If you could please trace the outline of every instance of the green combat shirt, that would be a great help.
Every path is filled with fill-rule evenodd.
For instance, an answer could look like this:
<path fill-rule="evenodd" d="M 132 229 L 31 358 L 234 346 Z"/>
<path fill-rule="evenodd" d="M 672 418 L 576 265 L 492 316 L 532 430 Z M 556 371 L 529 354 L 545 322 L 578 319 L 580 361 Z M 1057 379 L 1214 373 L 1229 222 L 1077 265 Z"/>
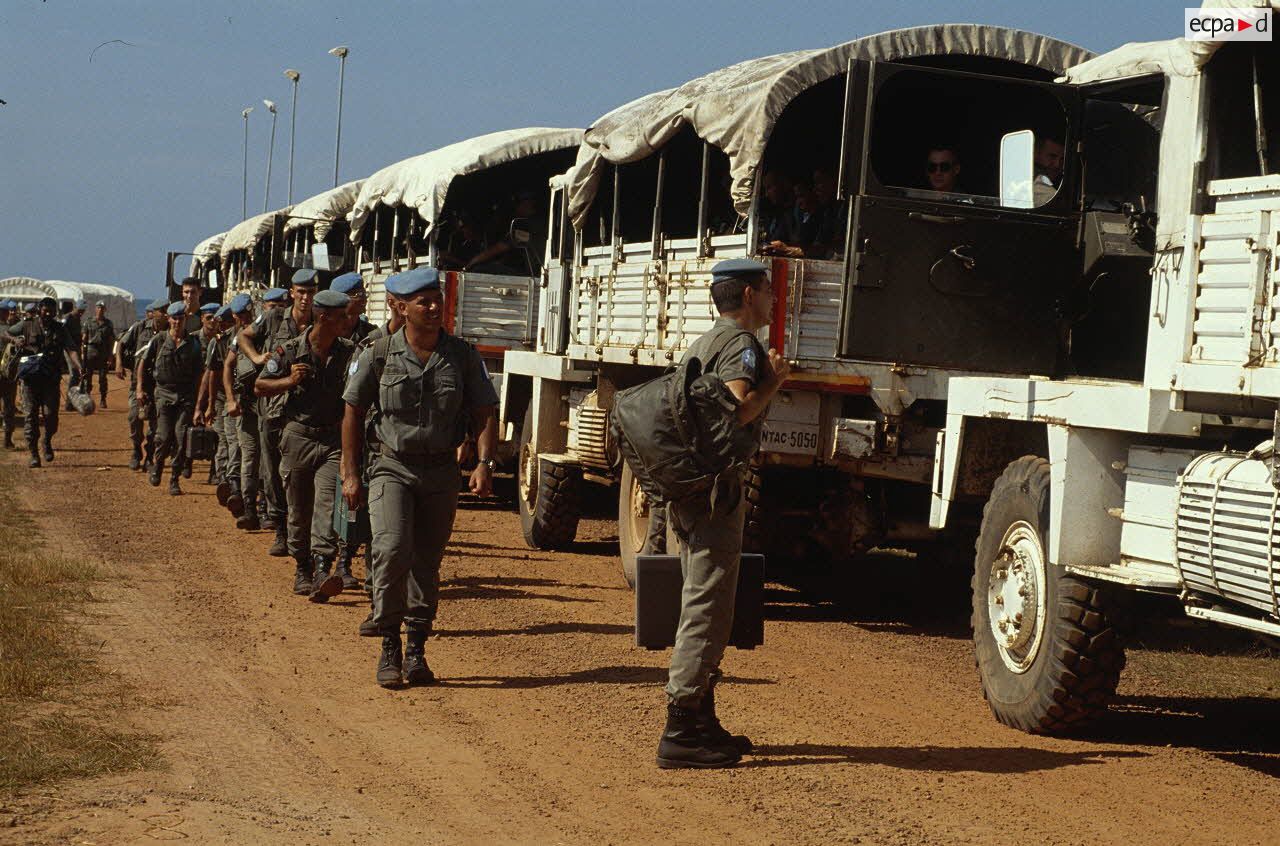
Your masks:
<path fill-rule="evenodd" d="M 110 319 L 104 318 L 100 321 L 94 317 L 90 317 L 83 322 L 81 331 L 84 340 L 86 359 L 92 362 L 100 362 L 109 357 L 116 339 L 114 325 Z"/>
<path fill-rule="evenodd" d="M 196 397 L 199 380 L 203 373 L 203 354 L 200 339 L 186 335 L 178 345 L 168 331 L 153 338 L 141 355 L 144 388 L 154 385 L 155 398 L 176 402 L 193 402 Z"/>
<path fill-rule="evenodd" d="M 470 344 L 441 330 L 439 342 L 425 365 L 408 346 L 403 328 L 391 336 L 384 368 L 380 380 L 374 375 L 374 347 L 367 347 L 351 366 L 343 399 L 349 404 L 361 408 L 380 407 L 375 433 L 384 453 L 389 452 L 401 460 L 412 461 L 417 457 L 450 453 L 464 441 L 472 410 L 497 404 L 498 399 L 479 354 Z"/>
<path fill-rule="evenodd" d="M 293 364 L 299 363 L 311 365 L 311 375 L 297 386 L 288 390 L 283 406 L 283 417 L 285 421 L 313 428 L 333 427 L 335 434 L 344 414 L 343 388 L 355 350 L 354 344 L 346 338 L 335 338 L 327 362 L 320 362 L 311 345 L 308 331 L 284 343 L 279 350 L 270 355 L 259 377 L 271 379 L 287 377 Z"/>
<path fill-rule="evenodd" d="M 735 380 L 747 380 L 750 389 L 754 389 L 769 373 L 767 356 L 760 341 L 753 335 L 743 332 L 733 320 L 719 316 L 711 329 L 694 341 L 686 352 L 685 357 L 696 356 L 704 359 L 704 352 L 716 338 L 725 333 L 743 333 L 728 342 L 716 357 L 710 362 L 704 361 L 705 371 L 713 373 L 726 383 Z M 766 409 L 749 425 L 758 444 L 763 428 L 764 421 L 768 413 Z"/>

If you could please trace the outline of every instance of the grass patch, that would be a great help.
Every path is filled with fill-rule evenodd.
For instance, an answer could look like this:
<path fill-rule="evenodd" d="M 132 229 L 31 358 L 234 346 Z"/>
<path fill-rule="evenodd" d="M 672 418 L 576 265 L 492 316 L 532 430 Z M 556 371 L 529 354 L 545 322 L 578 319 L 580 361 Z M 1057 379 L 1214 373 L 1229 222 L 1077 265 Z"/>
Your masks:
<path fill-rule="evenodd" d="M 63 778 L 97 775 L 152 766 L 159 760 L 152 738 L 111 728 L 111 715 L 102 698 L 85 693 L 91 684 L 101 688 L 103 679 L 72 620 L 92 598 L 91 585 L 100 575 L 93 565 L 46 552 L 30 514 L 21 508 L 14 491 L 15 475 L 12 467 L 0 467 L 0 710 L 0 794 Z"/>

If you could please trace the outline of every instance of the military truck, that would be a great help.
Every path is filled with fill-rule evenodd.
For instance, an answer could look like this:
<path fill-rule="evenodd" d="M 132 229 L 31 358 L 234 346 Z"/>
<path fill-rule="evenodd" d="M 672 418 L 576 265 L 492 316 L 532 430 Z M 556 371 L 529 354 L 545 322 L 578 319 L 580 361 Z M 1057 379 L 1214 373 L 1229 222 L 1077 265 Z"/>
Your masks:
<path fill-rule="evenodd" d="M 539 549 L 569 546 L 589 484 L 617 484 L 623 571 L 628 580 L 649 534 L 650 507 L 625 466 L 615 472 L 606 419 L 614 392 L 657 375 L 713 324 L 709 269 L 724 257 L 753 256 L 769 264 L 775 296 L 773 320 L 760 339 L 789 358 L 793 371 L 768 413 L 763 447 L 749 482 L 748 546 L 800 562 L 845 561 L 885 543 L 950 557 L 977 525 L 929 525 L 937 439 L 947 422 L 948 380 L 976 374 L 1137 376 L 1141 356 L 1116 344 L 1111 325 L 1143 315 L 1151 241 L 1148 172 L 1158 144 L 1159 89 L 1117 93 L 1054 82 L 1092 54 L 1051 37 L 991 26 L 943 25 L 891 31 L 834 47 L 751 60 L 623 105 L 588 128 L 574 168 L 553 182 L 553 205 L 535 352 L 508 352 L 501 417 L 522 429 L 518 502 L 526 541 Z M 1057 151 L 1058 163 L 1025 203 L 1002 204 L 999 187 L 1003 136 L 1028 128 L 1037 147 Z M 795 244 L 778 235 L 780 216 L 825 215 L 826 237 Z M 950 150 L 960 178 L 942 190 L 929 180 L 928 161 L 935 150 Z M 1088 308 L 1092 289 L 1106 290 L 1106 308 Z M 1098 151 L 1086 169 L 1081 154 L 1085 148 Z"/>
<path fill-rule="evenodd" d="M 1080 221 L 1084 262 L 1105 268 L 1084 290 L 1085 322 L 1093 321 L 1113 365 L 1051 378 L 1031 375 L 952 378 L 947 391 L 945 426 L 936 439 L 930 525 L 939 530 L 978 518 L 972 613 L 976 656 L 984 693 L 997 720 L 1030 732 L 1066 731 L 1104 710 L 1126 661 L 1116 622 L 1134 591 L 1170 596 L 1193 618 L 1272 637 L 1280 636 L 1280 415 L 1280 53 L 1271 42 L 1210 43 L 1177 41 L 1130 45 L 1069 70 L 1067 86 L 1087 99 L 1096 96 L 1143 104 L 1153 125 L 1160 125 L 1157 192 L 1123 219 L 1093 213 L 1087 189 Z M 1031 151 L 1011 137 L 1004 146 L 1011 172 L 1026 172 Z M 1023 284 L 1038 285 L 1051 270 L 1045 261 L 1030 267 Z M 1094 150 L 1087 144 L 1073 152 L 1079 168 L 1092 169 Z M 1273 23 L 1273 10 L 1236 10 Z M 1153 239 L 1137 236 L 1154 219 Z"/>

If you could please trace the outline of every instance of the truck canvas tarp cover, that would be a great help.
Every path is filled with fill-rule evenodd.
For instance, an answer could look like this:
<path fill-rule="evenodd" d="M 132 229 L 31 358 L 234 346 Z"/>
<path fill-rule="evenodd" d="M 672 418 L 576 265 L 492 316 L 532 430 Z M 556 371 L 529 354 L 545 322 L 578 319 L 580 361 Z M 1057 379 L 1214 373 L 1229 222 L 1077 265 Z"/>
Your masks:
<path fill-rule="evenodd" d="M 378 204 L 390 207 L 405 206 L 414 208 L 429 227 L 433 225 L 445 203 L 449 188 L 455 178 L 534 155 L 577 147 L 582 140 L 582 130 L 561 128 L 523 128 L 496 132 L 462 141 L 398 162 L 375 173 L 364 181 L 350 215 L 352 243 L 359 243 L 361 230 Z"/>
<path fill-rule="evenodd" d="M 201 268 L 212 260 L 216 267 L 220 256 L 220 248 L 228 233 L 224 232 L 204 239 L 193 248 L 191 265 L 189 275 L 198 276 Z"/>
<path fill-rule="evenodd" d="M 751 60 L 718 70 L 672 89 L 647 95 L 608 113 L 587 130 L 575 164 L 569 175 L 571 215 L 579 229 L 585 221 L 606 165 L 638 161 L 653 154 L 688 124 L 703 139 L 729 155 L 734 205 L 743 216 L 749 212 L 756 174 L 776 121 L 790 102 L 812 86 L 845 73 L 850 59 L 890 61 L 930 55 L 968 55 L 1007 60 L 1058 74 L 1092 56 L 1089 51 L 1058 39 L 1014 29 L 972 24 L 946 24 L 888 31 L 829 48 L 791 52 Z"/>
<path fill-rule="evenodd" d="M 1068 69 L 1060 81 L 1077 85 L 1084 85 L 1152 74 L 1164 75 L 1167 85 L 1166 102 L 1183 101 L 1195 96 L 1196 79 L 1223 42 L 1188 41 L 1178 38 L 1163 41 L 1129 43 Z M 1161 250 L 1181 245 L 1185 232 L 1187 215 L 1196 186 L 1190 177 L 1193 160 L 1202 153 L 1184 141 L 1193 135 L 1186 126 L 1175 125 L 1174 121 L 1194 119 L 1195 110 L 1169 109 L 1163 117 L 1160 172 L 1157 190 L 1157 241 Z M 1206 9 L 1280 9 L 1280 0 L 1253 2 L 1249 0 L 1207 0 L 1202 7 Z"/>
<path fill-rule="evenodd" d="M 345 218 L 353 208 L 364 180 L 355 180 L 306 199 L 293 206 L 284 225 L 284 232 L 288 232 L 314 225 L 314 242 L 324 241 L 329 232 L 334 221 Z"/>
<path fill-rule="evenodd" d="M 75 282 L 60 280 L 40 280 L 28 277 L 12 277 L 0 280 L 0 299 L 13 299 L 24 305 L 48 296 L 60 301 L 81 302 L 85 304 L 87 314 L 92 315 L 96 302 L 101 301 L 105 304 L 106 315 L 115 325 L 117 333 L 122 333 L 136 318 L 133 294 L 119 287 L 97 283 Z"/>
<path fill-rule="evenodd" d="M 221 245 L 221 256 L 224 261 L 235 251 L 251 251 L 262 238 L 271 234 L 276 216 L 288 213 L 294 207 L 289 206 L 249 218 L 234 226 L 227 234 Z"/>

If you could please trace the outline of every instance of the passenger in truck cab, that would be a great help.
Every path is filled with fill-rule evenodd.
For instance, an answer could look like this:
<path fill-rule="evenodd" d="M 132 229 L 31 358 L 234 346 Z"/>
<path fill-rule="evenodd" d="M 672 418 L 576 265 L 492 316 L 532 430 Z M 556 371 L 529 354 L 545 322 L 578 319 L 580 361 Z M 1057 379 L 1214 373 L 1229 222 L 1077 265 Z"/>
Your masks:
<path fill-rule="evenodd" d="M 1065 148 L 1062 140 L 1051 135 L 1037 135 L 1034 156 L 1035 179 L 1033 185 L 1033 196 L 1035 205 L 1039 206 L 1049 201 L 1056 193 L 1062 178 L 1065 155 Z"/>
<path fill-rule="evenodd" d="M 790 177 L 776 170 L 764 172 L 761 182 L 763 194 L 759 207 L 760 241 L 764 246 L 761 251 L 766 253 L 786 246 L 792 240 L 791 231 L 790 212 L 794 205 L 794 183 Z"/>
<path fill-rule="evenodd" d="M 954 147 L 947 145 L 937 145 L 928 150 L 926 162 L 926 178 L 928 187 L 934 191 L 946 193 L 956 193 L 958 181 L 961 171 L 961 164 L 958 151 Z"/>
<path fill-rule="evenodd" d="M 538 202 L 537 194 L 532 191 L 521 191 L 514 196 L 513 214 L 506 229 L 491 246 L 487 247 L 464 264 L 463 269 L 481 273 L 535 275 L 540 271 L 546 239 L 545 229 L 546 225 L 545 214 Z M 529 233 L 529 241 L 525 244 L 517 244 L 512 237 L 511 226 L 519 220 L 523 229 Z"/>
<path fill-rule="evenodd" d="M 483 235 L 477 227 L 472 213 L 463 211 L 457 213 L 445 227 L 440 248 L 438 262 L 442 270 L 455 270 L 464 268 L 466 264 L 482 252 L 485 248 Z"/>

